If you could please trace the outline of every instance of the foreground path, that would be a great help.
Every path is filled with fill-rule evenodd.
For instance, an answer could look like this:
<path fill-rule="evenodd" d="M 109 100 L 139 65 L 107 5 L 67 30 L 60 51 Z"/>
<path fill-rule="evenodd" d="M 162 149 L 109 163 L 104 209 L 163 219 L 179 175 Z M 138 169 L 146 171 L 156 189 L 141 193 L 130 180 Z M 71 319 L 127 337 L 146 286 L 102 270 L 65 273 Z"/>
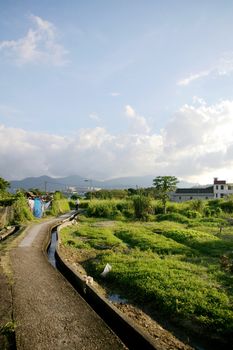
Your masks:
<path fill-rule="evenodd" d="M 54 219 L 43 223 L 35 225 L 28 229 L 27 234 L 17 247 L 12 251 L 11 256 L 12 264 L 14 275 L 13 298 L 13 307 L 14 319 L 16 323 L 16 336 L 17 350 L 37 350 L 70 349 L 89 350 L 98 349 L 105 350 L 125 349 L 124 345 L 82 298 L 77 293 L 63 277 L 59 272 L 52 267 L 43 253 L 42 248 L 48 229 L 51 225 L 56 223 L 59 219 Z"/>

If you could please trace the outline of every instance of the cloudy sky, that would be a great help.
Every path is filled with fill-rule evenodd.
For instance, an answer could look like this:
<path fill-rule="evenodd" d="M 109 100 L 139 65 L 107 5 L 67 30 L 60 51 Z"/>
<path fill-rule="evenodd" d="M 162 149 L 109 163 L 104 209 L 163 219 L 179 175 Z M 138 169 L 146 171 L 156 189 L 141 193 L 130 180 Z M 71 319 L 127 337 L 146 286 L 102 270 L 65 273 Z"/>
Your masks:
<path fill-rule="evenodd" d="M 0 2 L 0 176 L 10 180 L 31 176 L 48 175 L 56 177 L 77 174 L 85 177 L 100 179 L 136 175 L 174 175 L 183 180 L 202 183 L 211 183 L 214 176 L 233 182 L 233 2 L 229 0 L 220 1 L 210 0 L 199 1 L 165 0 L 72 0 L 28 1 L 9 0 Z"/>

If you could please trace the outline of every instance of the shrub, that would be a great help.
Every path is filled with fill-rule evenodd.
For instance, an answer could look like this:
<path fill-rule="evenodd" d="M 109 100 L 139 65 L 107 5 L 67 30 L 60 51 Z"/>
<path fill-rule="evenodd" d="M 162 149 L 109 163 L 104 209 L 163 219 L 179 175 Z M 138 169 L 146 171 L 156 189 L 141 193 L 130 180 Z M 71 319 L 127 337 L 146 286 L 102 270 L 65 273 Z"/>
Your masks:
<path fill-rule="evenodd" d="M 196 211 L 200 213 L 202 213 L 204 209 L 205 203 L 204 201 L 200 199 L 198 199 L 190 201 L 189 206 L 190 204 L 190 209 L 194 211 Z"/>
<path fill-rule="evenodd" d="M 133 201 L 134 213 L 136 218 L 141 219 L 145 219 L 146 215 L 150 213 L 151 211 L 151 200 L 150 198 L 143 195 L 136 195 L 132 197 Z"/>
<path fill-rule="evenodd" d="M 55 200 L 59 200 L 64 198 L 63 194 L 59 191 L 56 191 L 53 196 L 54 201 Z"/>
<path fill-rule="evenodd" d="M 116 202 L 113 200 L 91 200 L 88 205 L 87 211 L 87 215 L 90 216 L 102 218 L 112 218 L 117 210 L 116 206 Z"/>
<path fill-rule="evenodd" d="M 115 220 L 123 221 L 125 219 L 123 213 L 119 210 L 115 210 L 117 211 L 114 211 L 112 218 Z"/>
<path fill-rule="evenodd" d="M 187 210 L 186 215 L 187 217 L 193 219 L 202 217 L 201 216 L 201 215 L 198 211 L 194 210 Z"/>
<path fill-rule="evenodd" d="M 224 212 L 228 213 L 232 213 L 233 211 L 233 200 L 230 199 L 220 203 L 220 207 L 219 209 L 221 208 Z"/>
<path fill-rule="evenodd" d="M 5 206 L 10 206 L 14 203 L 15 199 L 16 198 L 11 197 L 13 198 L 10 198 L 0 199 L 0 206 L 7 207 Z"/>
<path fill-rule="evenodd" d="M 70 209 L 69 203 L 67 199 L 63 198 L 64 199 L 53 199 L 50 212 L 52 214 L 50 215 L 56 216 L 64 213 L 69 211 Z"/>
<path fill-rule="evenodd" d="M 90 217 L 105 218 L 121 220 L 119 218 L 124 219 L 124 215 L 126 217 L 133 217 L 132 201 L 123 199 L 117 199 L 119 200 L 113 199 L 97 200 L 93 199 L 92 201 L 86 202 L 88 206 L 87 207 L 87 215 Z"/>
<path fill-rule="evenodd" d="M 209 207 L 205 207 L 204 210 L 204 214 L 206 217 L 210 217 L 211 215 L 211 211 Z"/>
<path fill-rule="evenodd" d="M 167 214 L 160 214 L 156 216 L 156 220 L 159 221 L 167 220 L 169 221 L 173 221 L 185 224 L 187 224 L 189 223 L 189 219 L 183 215 L 182 215 L 178 213 L 169 213 Z"/>
<path fill-rule="evenodd" d="M 131 219 L 134 217 L 134 212 L 133 208 L 128 208 L 130 209 L 124 209 L 122 212 L 122 213 L 124 216 L 125 217 Z"/>
<path fill-rule="evenodd" d="M 80 208 L 87 209 L 89 204 L 89 201 L 87 200 L 82 200 L 80 203 Z"/>
<path fill-rule="evenodd" d="M 15 224 L 19 224 L 24 223 L 33 219 L 33 215 L 28 205 L 27 200 L 23 195 L 24 194 L 19 193 L 18 195 L 17 193 L 16 199 L 12 207 L 13 207 L 14 215 L 13 223 Z"/>
<path fill-rule="evenodd" d="M 163 207 L 160 201 L 157 200 L 152 202 L 152 207 L 155 215 L 159 214 L 163 214 Z"/>

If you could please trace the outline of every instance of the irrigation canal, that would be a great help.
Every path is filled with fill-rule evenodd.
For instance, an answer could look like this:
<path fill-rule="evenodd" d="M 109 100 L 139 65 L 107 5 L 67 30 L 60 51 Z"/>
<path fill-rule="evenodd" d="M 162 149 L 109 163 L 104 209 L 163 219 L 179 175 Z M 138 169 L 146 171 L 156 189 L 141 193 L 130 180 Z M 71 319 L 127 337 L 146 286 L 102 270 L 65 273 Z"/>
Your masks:
<path fill-rule="evenodd" d="M 49 261 L 51 265 L 59 270 L 91 307 L 104 321 L 122 341 L 128 349 L 137 350 L 135 349 L 152 350 L 160 350 L 161 348 L 153 344 L 153 340 L 141 331 L 135 324 L 125 317 L 104 298 L 102 297 L 82 280 L 81 276 L 74 275 L 67 265 L 61 259 L 56 251 L 58 235 L 57 228 L 54 228 L 51 232 L 51 240 L 47 252 Z"/>

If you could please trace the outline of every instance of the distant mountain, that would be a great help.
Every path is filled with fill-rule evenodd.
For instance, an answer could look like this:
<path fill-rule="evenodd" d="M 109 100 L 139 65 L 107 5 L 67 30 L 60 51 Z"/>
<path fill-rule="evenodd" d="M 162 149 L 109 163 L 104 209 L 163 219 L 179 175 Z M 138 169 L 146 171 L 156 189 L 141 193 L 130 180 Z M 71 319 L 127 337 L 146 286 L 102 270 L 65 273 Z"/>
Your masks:
<path fill-rule="evenodd" d="M 61 178 L 54 178 L 47 176 L 33 177 L 29 177 L 22 180 L 19 180 L 11 181 L 10 184 L 11 185 L 10 190 L 14 192 L 16 190 L 21 188 L 27 190 L 32 188 L 36 188 L 40 190 L 47 191 L 63 190 L 70 186 L 87 187 L 86 182 L 85 184 L 85 179 L 77 175 L 78 176 L 72 176 Z"/>
<path fill-rule="evenodd" d="M 99 181 L 94 179 L 90 179 L 84 178 L 78 175 L 69 176 L 60 178 L 55 178 L 47 176 L 33 177 L 29 177 L 22 180 L 11 181 L 11 191 L 14 192 L 20 188 L 27 190 L 33 188 L 37 188 L 41 190 L 46 191 L 64 190 L 68 187 L 76 187 L 79 189 L 86 189 L 92 187 L 104 188 L 109 189 L 118 189 L 144 187 L 151 187 L 153 183 L 153 179 L 155 176 L 148 175 L 148 176 L 122 177 L 103 181 Z M 198 185 L 196 184 L 180 181 L 178 185 L 179 188 L 184 188 L 196 186 Z"/>

